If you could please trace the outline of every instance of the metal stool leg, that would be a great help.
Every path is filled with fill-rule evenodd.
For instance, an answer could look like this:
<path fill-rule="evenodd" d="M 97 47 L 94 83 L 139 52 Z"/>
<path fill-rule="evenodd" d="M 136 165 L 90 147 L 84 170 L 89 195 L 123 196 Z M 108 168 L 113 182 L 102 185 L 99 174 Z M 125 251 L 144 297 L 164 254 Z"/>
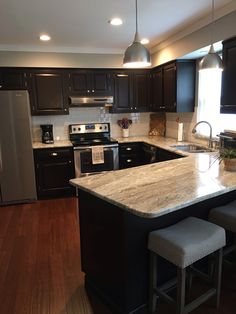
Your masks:
<path fill-rule="evenodd" d="M 179 314 L 184 314 L 185 300 L 185 291 L 186 273 L 186 268 L 183 269 L 178 267 L 177 270 L 177 305 L 177 309 L 176 313 Z"/>
<path fill-rule="evenodd" d="M 155 292 L 157 281 L 157 265 L 156 267 L 157 261 L 157 257 L 155 253 L 151 252 L 150 253 L 150 273 L 149 284 L 150 282 L 149 291 L 149 312 L 150 314 L 155 313 L 156 307 L 156 303 L 157 297 Z"/>
<path fill-rule="evenodd" d="M 220 298 L 221 284 L 222 266 L 222 260 L 223 250 L 222 248 L 216 252 L 216 262 L 214 276 L 214 286 L 216 289 L 216 294 L 215 298 L 216 304 L 216 308 L 220 307 L 219 306 Z"/>

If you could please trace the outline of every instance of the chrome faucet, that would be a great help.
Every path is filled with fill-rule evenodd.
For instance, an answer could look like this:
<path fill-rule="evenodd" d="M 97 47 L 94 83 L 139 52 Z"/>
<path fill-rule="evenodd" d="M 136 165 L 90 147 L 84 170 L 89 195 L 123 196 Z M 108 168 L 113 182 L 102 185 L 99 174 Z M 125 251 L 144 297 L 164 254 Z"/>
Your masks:
<path fill-rule="evenodd" d="M 196 128 L 199 124 L 204 123 L 205 123 L 209 126 L 210 130 L 210 133 L 208 143 L 208 147 L 211 148 L 212 148 L 212 127 L 210 123 L 206 121 L 202 121 L 204 120 L 197 122 L 194 126 L 192 130 L 192 133 L 195 134 L 196 132 Z"/>

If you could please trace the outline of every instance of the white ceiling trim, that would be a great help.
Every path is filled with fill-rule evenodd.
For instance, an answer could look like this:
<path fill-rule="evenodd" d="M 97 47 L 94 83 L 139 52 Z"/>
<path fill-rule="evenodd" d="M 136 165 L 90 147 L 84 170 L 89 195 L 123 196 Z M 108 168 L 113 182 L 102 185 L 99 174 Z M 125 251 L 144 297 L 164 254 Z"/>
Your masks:
<path fill-rule="evenodd" d="M 177 33 L 166 40 L 163 41 L 150 49 L 151 54 L 152 54 L 161 50 L 170 45 L 176 41 L 181 39 L 186 36 L 187 36 L 196 31 L 210 24 L 211 22 L 211 12 L 210 14 L 201 19 L 195 23 L 194 23 L 186 28 L 182 31 Z M 218 10 L 214 13 L 215 17 L 215 21 L 228 14 L 236 10 L 236 1 L 234 1 L 229 4 Z"/>

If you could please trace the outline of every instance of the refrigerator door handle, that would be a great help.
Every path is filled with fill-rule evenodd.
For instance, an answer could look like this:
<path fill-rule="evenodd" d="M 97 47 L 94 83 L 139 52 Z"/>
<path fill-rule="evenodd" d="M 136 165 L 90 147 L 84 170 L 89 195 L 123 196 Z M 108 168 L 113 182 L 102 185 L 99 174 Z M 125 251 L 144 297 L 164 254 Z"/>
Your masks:
<path fill-rule="evenodd" d="M 0 143 L 0 174 L 1 174 L 3 169 L 2 166 L 2 156 L 1 145 L 1 141 Z M 2 195 L 1 184 L 1 180 L 0 182 L 0 202 L 2 202 Z"/>
<path fill-rule="evenodd" d="M 2 161 L 2 156 L 1 143 L 0 144 L 0 174 L 3 170 Z"/>

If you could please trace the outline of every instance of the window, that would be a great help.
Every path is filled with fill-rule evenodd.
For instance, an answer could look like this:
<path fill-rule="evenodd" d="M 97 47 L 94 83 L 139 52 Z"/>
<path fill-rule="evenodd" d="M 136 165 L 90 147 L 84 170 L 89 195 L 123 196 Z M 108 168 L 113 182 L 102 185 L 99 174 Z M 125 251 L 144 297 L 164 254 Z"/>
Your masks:
<path fill-rule="evenodd" d="M 209 122 L 212 126 L 213 132 L 213 137 L 222 132 L 226 129 L 236 130 L 236 116 L 233 114 L 220 114 L 220 107 L 221 85 L 221 71 L 215 70 L 207 70 L 199 73 L 198 98 L 197 121 L 205 120 Z M 197 129 L 198 134 L 209 137 L 209 127 L 205 124 L 201 124 Z"/>

